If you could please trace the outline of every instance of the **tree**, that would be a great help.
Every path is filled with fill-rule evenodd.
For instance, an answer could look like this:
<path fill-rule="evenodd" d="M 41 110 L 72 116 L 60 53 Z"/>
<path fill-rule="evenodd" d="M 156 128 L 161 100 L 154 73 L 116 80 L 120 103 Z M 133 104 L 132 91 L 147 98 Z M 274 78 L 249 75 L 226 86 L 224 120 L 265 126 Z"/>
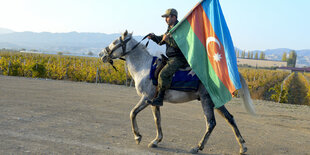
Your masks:
<path fill-rule="evenodd" d="M 251 59 L 253 59 L 254 53 L 252 50 L 251 55 Z"/>
<path fill-rule="evenodd" d="M 242 53 L 241 57 L 244 58 L 245 58 L 245 51 L 242 51 Z"/>
<path fill-rule="evenodd" d="M 284 52 L 282 57 L 282 61 L 287 61 L 287 54 L 288 53 Z"/>
<path fill-rule="evenodd" d="M 255 54 L 255 58 L 257 61 L 258 57 L 258 52 L 256 52 Z"/>
<path fill-rule="evenodd" d="M 262 53 L 261 51 L 259 59 L 264 60 L 265 59 L 265 55 L 263 51 Z"/>
<path fill-rule="evenodd" d="M 297 56 L 296 52 L 294 50 L 290 51 L 289 56 L 289 58 L 287 59 L 287 63 L 288 67 L 295 67 L 296 66 Z"/>
<path fill-rule="evenodd" d="M 251 55 L 250 51 L 248 51 L 247 57 L 249 60 Z"/>
<path fill-rule="evenodd" d="M 94 53 L 90 51 L 87 53 L 87 55 L 92 56 L 94 55 Z"/>

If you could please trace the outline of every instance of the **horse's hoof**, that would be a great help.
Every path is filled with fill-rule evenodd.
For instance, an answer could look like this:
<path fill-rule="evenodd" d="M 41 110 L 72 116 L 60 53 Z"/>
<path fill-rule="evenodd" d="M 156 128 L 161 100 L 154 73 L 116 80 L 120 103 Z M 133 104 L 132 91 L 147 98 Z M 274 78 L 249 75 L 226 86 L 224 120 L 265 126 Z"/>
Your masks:
<path fill-rule="evenodd" d="M 135 138 L 136 144 L 140 144 L 141 140 L 142 140 L 142 136 L 140 135 L 141 136 L 136 136 Z"/>
<path fill-rule="evenodd" d="M 244 148 L 240 148 L 240 155 L 242 155 L 246 153 L 247 151 L 247 147 L 242 147 Z"/>
<path fill-rule="evenodd" d="M 147 145 L 149 146 L 147 147 L 152 148 L 157 148 L 159 146 L 157 144 L 151 143 Z"/>
<path fill-rule="evenodd" d="M 193 148 L 190 150 L 190 153 L 195 154 L 197 154 L 199 150 L 199 148 L 197 147 Z"/>

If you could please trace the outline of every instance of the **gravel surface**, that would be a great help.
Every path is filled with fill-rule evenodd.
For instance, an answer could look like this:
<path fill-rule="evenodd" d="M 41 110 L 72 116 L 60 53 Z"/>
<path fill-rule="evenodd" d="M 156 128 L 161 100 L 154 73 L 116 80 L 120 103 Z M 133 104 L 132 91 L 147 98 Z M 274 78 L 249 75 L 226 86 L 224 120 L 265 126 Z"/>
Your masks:
<path fill-rule="evenodd" d="M 198 101 L 194 101 L 177 105 L 165 103 L 161 109 L 163 133 L 164 137 L 158 148 L 147 148 L 148 143 L 152 141 L 156 134 L 151 108 L 149 106 L 136 117 L 143 138 L 140 144 L 136 145 L 132 134 L 129 116 L 130 111 L 139 100 L 139 96 L 136 93 L 135 89 L 123 86 L 106 84 L 94 84 L 77 82 L 37 79 L 18 77 L 0 76 L 0 154 L 142 154 L 189 154 L 189 150 L 199 142 L 205 130 L 205 123 L 201 106 Z M 310 107 L 306 106 L 282 104 L 264 101 L 254 101 L 257 113 L 256 117 L 249 115 L 242 106 L 240 99 L 234 99 L 225 106 L 233 114 L 248 147 L 248 154 L 310 154 Z M 239 146 L 230 127 L 221 116 L 216 113 L 217 124 L 204 150 L 199 154 L 238 154 Z"/>

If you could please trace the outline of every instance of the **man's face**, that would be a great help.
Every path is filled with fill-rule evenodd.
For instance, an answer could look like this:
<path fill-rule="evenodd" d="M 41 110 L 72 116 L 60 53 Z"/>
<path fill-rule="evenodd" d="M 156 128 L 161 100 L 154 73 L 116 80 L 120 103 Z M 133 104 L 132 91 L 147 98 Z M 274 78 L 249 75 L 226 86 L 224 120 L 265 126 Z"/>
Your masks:
<path fill-rule="evenodd" d="M 171 15 L 167 17 L 166 18 L 166 22 L 169 26 L 173 26 L 175 24 L 176 20 L 176 16 L 171 16 Z"/>

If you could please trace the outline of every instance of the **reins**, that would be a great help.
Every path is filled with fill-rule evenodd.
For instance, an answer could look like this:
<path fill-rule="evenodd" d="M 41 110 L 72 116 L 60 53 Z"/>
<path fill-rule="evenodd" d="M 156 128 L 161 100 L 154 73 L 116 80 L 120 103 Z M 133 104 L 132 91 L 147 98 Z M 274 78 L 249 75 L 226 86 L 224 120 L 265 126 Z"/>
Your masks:
<path fill-rule="evenodd" d="M 139 44 L 149 36 L 147 35 L 145 36 L 144 36 L 142 40 L 139 41 L 136 45 L 132 47 L 132 49 L 127 52 L 124 52 L 126 53 L 122 55 L 122 57 L 126 55 L 132 51 L 136 48 L 139 46 L 137 45 L 141 45 Z M 145 46 L 147 47 L 149 43 L 149 39 L 150 40 L 149 38 Z M 119 58 L 122 60 L 127 61 L 123 58 Z M 124 50 L 123 49 L 123 51 L 124 51 Z"/>
<path fill-rule="evenodd" d="M 123 53 L 119 59 L 125 61 L 127 60 L 124 58 L 122 58 L 135 49 L 140 45 L 140 43 L 148 37 L 148 35 L 147 35 L 145 36 L 144 36 L 142 40 L 137 43 L 137 44 L 132 47 L 132 49 L 126 52 L 126 45 L 128 41 L 132 39 L 132 37 L 129 38 L 125 40 L 122 40 L 121 37 L 119 39 L 121 43 L 120 44 L 116 46 L 111 50 L 107 47 L 106 50 L 110 56 L 116 49 L 117 49 L 121 47 L 122 47 Z M 113 63 L 113 59 L 109 58 L 111 59 L 108 60 L 110 64 L 111 64 L 115 71 L 118 71 L 116 67 L 115 67 Z M 149 39 L 150 40 L 149 38 L 145 46 L 147 47 L 149 43 Z"/>

